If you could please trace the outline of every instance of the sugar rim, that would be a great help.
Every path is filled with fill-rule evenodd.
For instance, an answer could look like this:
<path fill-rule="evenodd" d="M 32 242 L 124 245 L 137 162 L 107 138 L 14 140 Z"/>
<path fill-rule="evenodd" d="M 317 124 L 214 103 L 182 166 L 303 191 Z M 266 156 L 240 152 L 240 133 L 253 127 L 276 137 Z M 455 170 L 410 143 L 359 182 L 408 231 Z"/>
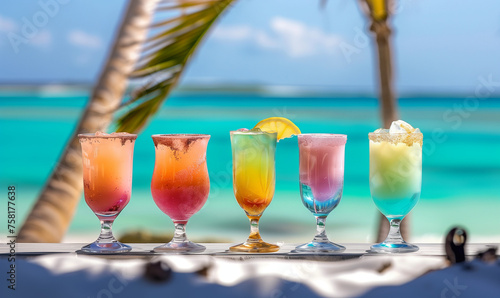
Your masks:
<path fill-rule="evenodd" d="M 307 137 L 307 136 L 311 137 L 326 138 L 330 138 L 343 139 L 343 138 L 347 139 L 347 135 L 345 134 L 339 134 L 321 133 L 302 133 L 297 135 L 299 138 L 302 137 Z"/>
<path fill-rule="evenodd" d="M 372 132 L 368 133 L 369 137 L 371 135 L 379 136 L 377 135 L 387 135 L 392 136 L 390 135 L 397 136 L 406 135 L 410 136 L 413 135 L 418 136 L 422 136 L 423 138 L 423 133 L 419 132 L 405 133 L 407 132 L 390 133 L 379 133 Z"/>
<path fill-rule="evenodd" d="M 423 133 L 419 132 L 419 133 L 378 133 L 372 132 L 368 134 L 369 140 L 375 142 L 389 142 L 394 144 L 403 143 L 411 147 L 415 142 L 423 146 Z"/>
<path fill-rule="evenodd" d="M 110 138 L 129 139 L 136 139 L 138 135 L 136 134 L 132 134 L 128 133 L 125 135 L 126 134 L 116 135 L 109 134 L 103 135 L 95 135 L 95 133 L 82 133 L 84 134 L 80 134 L 76 135 L 81 139 L 82 138 Z"/>
<path fill-rule="evenodd" d="M 317 133 L 307 133 L 305 134 L 299 134 L 298 137 L 299 147 L 308 146 L 308 144 L 314 146 L 344 146 L 347 142 L 347 134 L 339 134 Z"/>
<path fill-rule="evenodd" d="M 245 135 L 259 135 L 264 134 L 273 135 L 273 134 L 277 136 L 278 133 L 273 131 L 274 132 L 258 131 L 250 131 L 252 130 L 244 131 L 239 131 L 235 130 L 237 131 L 230 131 L 230 134 Z"/>
<path fill-rule="evenodd" d="M 158 138 L 198 138 L 202 138 L 211 137 L 211 135 L 207 134 L 155 134 L 151 136 L 153 139 Z"/>

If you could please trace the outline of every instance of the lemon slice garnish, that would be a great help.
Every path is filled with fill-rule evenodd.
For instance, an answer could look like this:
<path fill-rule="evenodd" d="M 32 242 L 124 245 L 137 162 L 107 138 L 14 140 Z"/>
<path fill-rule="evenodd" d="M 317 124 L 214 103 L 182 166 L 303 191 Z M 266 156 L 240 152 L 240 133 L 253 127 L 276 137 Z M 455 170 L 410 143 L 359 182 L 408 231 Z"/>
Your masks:
<path fill-rule="evenodd" d="M 276 132 L 278 141 L 285 138 L 288 138 L 301 133 L 300 129 L 291 121 L 289 119 L 281 117 L 272 117 L 263 120 L 258 123 L 254 128 L 259 128 L 263 131 L 268 132 Z"/>

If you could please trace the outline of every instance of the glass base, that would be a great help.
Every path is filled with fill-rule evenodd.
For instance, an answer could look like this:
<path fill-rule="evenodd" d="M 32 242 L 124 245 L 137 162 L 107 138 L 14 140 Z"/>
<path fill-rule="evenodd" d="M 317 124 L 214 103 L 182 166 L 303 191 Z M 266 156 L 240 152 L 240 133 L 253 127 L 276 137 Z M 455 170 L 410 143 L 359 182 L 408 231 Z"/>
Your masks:
<path fill-rule="evenodd" d="M 131 251 L 132 249 L 130 246 L 117 241 L 113 242 L 105 243 L 100 243 L 96 241 L 81 248 L 81 251 L 87 253 L 102 254 L 106 254 L 123 253 Z"/>
<path fill-rule="evenodd" d="M 295 253 L 339 253 L 344 252 L 346 248 L 343 246 L 329 241 L 327 242 L 319 242 L 311 241 L 311 242 L 303 244 L 298 246 L 293 250 L 290 252 Z"/>
<path fill-rule="evenodd" d="M 384 242 L 377 244 L 372 245 L 370 250 L 367 252 L 382 253 L 404 253 L 415 252 L 419 250 L 419 247 L 417 246 L 403 241 L 403 242 L 394 243 Z"/>
<path fill-rule="evenodd" d="M 154 252 L 161 253 L 182 253 L 201 252 L 205 251 L 206 247 L 202 245 L 194 243 L 190 241 L 186 241 L 184 242 L 170 242 L 157 247 L 153 249 Z"/>
<path fill-rule="evenodd" d="M 256 253 L 269 253 L 276 252 L 281 248 L 277 245 L 267 243 L 261 240 L 257 241 L 251 241 L 253 242 L 248 241 L 231 247 L 229 249 L 230 252 L 235 252 Z"/>

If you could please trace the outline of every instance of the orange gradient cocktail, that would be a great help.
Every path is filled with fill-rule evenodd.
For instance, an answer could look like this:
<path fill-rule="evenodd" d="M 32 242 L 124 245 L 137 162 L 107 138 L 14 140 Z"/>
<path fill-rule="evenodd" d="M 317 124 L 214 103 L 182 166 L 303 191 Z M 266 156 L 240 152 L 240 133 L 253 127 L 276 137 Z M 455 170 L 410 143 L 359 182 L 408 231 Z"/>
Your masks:
<path fill-rule="evenodd" d="M 175 233 L 171 242 L 155 248 L 154 252 L 194 252 L 203 251 L 205 247 L 188 241 L 185 231 L 185 227 L 190 217 L 201 209 L 209 196 L 210 185 L 206 161 L 206 152 L 210 135 L 174 134 L 172 135 L 152 135 L 155 146 L 156 154 L 155 166 L 151 186 L 152 196 L 157 206 L 172 219 L 175 225 Z"/>
<path fill-rule="evenodd" d="M 133 157 L 134 143 L 138 135 L 125 133 L 117 133 L 107 134 L 99 132 L 93 134 L 78 134 L 82 149 L 84 196 L 87 204 L 96 215 L 101 222 L 101 233 L 95 242 L 83 247 L 82 251 L 90 253 L 117 253 L 130 251 L 131 247 L 117 241 L 112 234 L 112 225 L 115 219 L 118 215 L 128 203 L 131 196 Z"/>

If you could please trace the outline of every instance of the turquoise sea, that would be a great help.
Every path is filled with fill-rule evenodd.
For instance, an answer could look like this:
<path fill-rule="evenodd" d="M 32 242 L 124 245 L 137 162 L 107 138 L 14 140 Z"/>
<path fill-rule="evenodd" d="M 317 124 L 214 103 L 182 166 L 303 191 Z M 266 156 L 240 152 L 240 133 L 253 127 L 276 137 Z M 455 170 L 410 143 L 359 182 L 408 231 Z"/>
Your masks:
<path fill-rule="evenodd" d="M 215 238 L 230 241 L 245 240 L 250 227 L 244 213 L 237 204 L 232 192 L 230 130 L 253 127 L 260 119 L 280 115 L 291 119 L 305 132 L 342 133 L 347 135 L 344 194 L 340 203 L 327 219 L 327 232 L 331 239 L 338 242 L 369 242 L 373 240 L 377 225 L 377 210 L 370 197 L 368 181 L 368 133 L 379 127 L 379 113 L 376 99 L 367 97 L 325 96 L 296 96 L 214 93 L 194 93 L 182 92 L 174 95 L 136 141 L 134 157 L 134 174 L 132 200 L 115 222 L 114 229 L 118 236 L 127 231 L 141 229 L 157 232 L 173 232 L 172 222 L 154 205 L 149 188 L 154 164 L 154 148 L 150 135 L 161 133 L 207 133 L 212 135 L 208 146 L 207 159 L 211 183 L 211 192 L 206 205 L 188 224 L 188 234 L 192 239 Z M 423 162 L 423 180 L 421 200 L 411 213 L 412 241 L 439 241 L 451 226 L 459 224 L 468 229 L 471 241 L 500 241 L 500 99 L 469 99 L 465 97 L 416 97 L 400 99 L 401 118 L 421 129 L 424 135 Z M 2 92 L 0 96 L 0 185 L 5 195 L 1 195 L 0 218 L 5 218 L 7 185 L 16 184 L 18 191 L 18 218 L 22 220 L 30 209 L 64 146 L 87 99 L 87 93 L 49 92 Z M 276 165 L 277 177 L 275 197 L 261 219 L 262 236 L 269 241 L 303 242 L 311 240 L 315 229 L 314 218 L 302 204 L 299 193 L 297 138 L 291 138 L 278 142 Z M 99 222 L 82 199 L 67 235 L 66 241 L 88 242 L 98 236 Z M 0 229 L 0 235 L 6 235 L 5 227 Z"/>

